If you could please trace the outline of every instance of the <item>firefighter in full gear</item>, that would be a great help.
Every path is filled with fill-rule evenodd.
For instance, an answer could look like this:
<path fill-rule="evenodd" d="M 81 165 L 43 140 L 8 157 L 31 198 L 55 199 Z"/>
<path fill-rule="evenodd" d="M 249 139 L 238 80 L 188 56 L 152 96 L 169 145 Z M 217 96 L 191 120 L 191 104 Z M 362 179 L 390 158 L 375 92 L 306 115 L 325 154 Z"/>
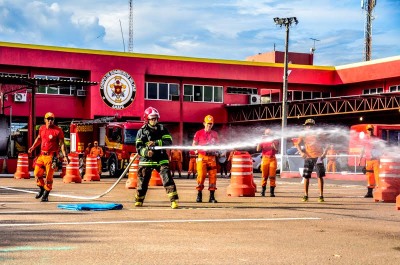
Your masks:
<path fill-rule="evenodd" d="M 98 141 L 94 141 L 94 145 L 90 150 L 90 155 L 97 158 L 98 172 L 99 176 L 101 176 L 102 170 L 102 162 L 101 157 L 102 159 L 104 152 L 103 154 L 103 149 L 99 146 L 98 145 Z"/>
<path fill-rule="evenodd" d="M 166 151 L 162 149 L 155 148 L 155 147 L 172 146 L 172 138 L 167 129 L 162 124 L 158 123 L 160 116 L 158 111 L 152 107 L 148 107 L 144 113 L 144 124 L 138 131 L 136 139 L 136 148 L 139 155 L 137 193 L 135 199 L 135 206 L 138 207 L 142 206 L 147 192 L 149 183 L 153 169 L 159 172 L 162 179 L 163 185 L 167 193 L 171 203 L 171 208 L 175 209 L 178 208 L 178 196 L 176 186 L 170 172 L 168 155 Z"/>
<path fill-rule="evenodd" d="M 363 149 L 361 153 L 361 157 L 365 157 L 366 162 L 365 171 L 367 178 L 367 192 L 364 198 L 373 198 L 373 190 L 376 186 L 378 181 L 377 180 L 379 176 L 379 161 L 381 153 L 377 142 L 377 138 L 374 134 L 374 126 L 370 124 L 366 126 L 367 135 L 364 137 Z"/>
<path fill-rule="evenodd" d="M 41 198 L 41 202 L 47 202 L 49 194 L 53 187 L 53 174 L 57 167 L 56 162 L 58 160 L 59 150 L 61 149 L 64 161 L 69 163 L 68 158 L 66 154 L 64 142 L 64 134 L 61 128 L 55 125 L 54 122 L 55 117 L 53 113 L 47 112 L 45 115 L 45 125 L 42 125 L 39 129 L 38 135 L 33 144 L 28 150 L 29 155 L 37 146 L 41 145 L 41 151 L 35 163 L 34 174 L 37 185 L 40 189 L 35 198 L 37 199 Z M 46 182 L 44 179 L 44 172 L 46 176 Z"/>
<path fill-rule="evenodd" d="M 217 203 L 217 200 L 215 198 L 216 182 L 217 168 L 216 160 L 217 152 L 209 150 L 197 150 L 198 156 L 196 161 L 197 167 L 197 184 L 196 189 L 198 192 L 196 202 L 202 202 L 202 191 L 204 188 L 204 183 L 208 172 L 209 183 L 209 187 L 208 189 L 210 192 L 209 202 L 213 203 Z M 212 129 L 214 123 L 214 119 L 211 115 L 207 115 L 204 120 L 203 124 L 205 128 L 196 132 L 194 136 L 193 142 L 192 146 L 211 146 L 219 143 L 218 133 Z"/>
<path fill-rule="evenodd" d="M 262 187 L 261 196 L 265 196 L 267 181 L 269 177 L 270 180 L 270 197 L 275 197 L 276 178 L 277 162 L 275 154 L 277 153 L 278 147 L 278 142 L 275 140 L 270 138 L 271 136 L 271 129 L 266 129 L 264 133 L 262 141 L 257 146 L 257 152 L 262 151 L 262 157 L 261 166 L 262 178 L 261 185 Z"/>

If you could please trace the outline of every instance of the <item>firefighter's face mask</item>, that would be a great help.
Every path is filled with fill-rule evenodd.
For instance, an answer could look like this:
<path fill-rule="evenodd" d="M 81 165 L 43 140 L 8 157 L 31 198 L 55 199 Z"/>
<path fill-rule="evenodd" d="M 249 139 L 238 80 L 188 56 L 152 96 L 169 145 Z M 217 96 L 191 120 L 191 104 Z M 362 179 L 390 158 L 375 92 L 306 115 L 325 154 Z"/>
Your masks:
<path fill-rule="evenodd" d="M 148 121 L 149 125 L 154 127 L 158 123 L 158 119 L 156 118 L 149 118 Z"/>

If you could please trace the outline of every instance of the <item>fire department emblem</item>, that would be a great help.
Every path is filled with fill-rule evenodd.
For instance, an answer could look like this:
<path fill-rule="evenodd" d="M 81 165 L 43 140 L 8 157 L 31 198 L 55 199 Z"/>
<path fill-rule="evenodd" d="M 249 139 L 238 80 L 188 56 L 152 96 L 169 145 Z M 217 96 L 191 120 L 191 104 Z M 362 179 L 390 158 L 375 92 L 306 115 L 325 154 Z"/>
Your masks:
<path fill-rule="evenodd" d="M 136 93 L 136 88 L 135 83 L 133 79 L 129 74 L 124 71 L 117 69 L 115 69 L 110 71 L 104 75 L 101 81 L 100 88 L 101 96 L 104 102 L 111 108 L 119 110 L 127 108 L 133 101 L 135 97 Z"/>

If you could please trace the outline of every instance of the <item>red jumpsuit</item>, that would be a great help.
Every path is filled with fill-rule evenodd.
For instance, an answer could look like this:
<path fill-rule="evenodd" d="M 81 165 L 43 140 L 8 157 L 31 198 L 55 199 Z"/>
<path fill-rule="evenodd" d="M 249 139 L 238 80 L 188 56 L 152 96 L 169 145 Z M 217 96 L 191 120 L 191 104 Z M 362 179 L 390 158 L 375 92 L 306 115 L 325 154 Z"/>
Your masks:
<path fill-rule="evenodd" d="M 41 141 L 41 151 L 36 161 L 34 171 L 34 175 L 38 186 L 43 188 L 48 191 L 52 191 L 53 177 L 55 169 L 52 166 L 52 162 L 53 156 L 57 156 L 60 148 L 59 144 L 60 140 L 64 139 L 64 134 L 61 128 L 55 125 L 53 125 L 46 129 L 46 125 L 42 125 L 39 129 L 39 134 Z M 44 179 L 44 174 L 43 167 L 45 168 L 46 174 L 46 183 Z"/>
<path fill-rule="evenodd" d="M 196 161 L 197 165 L 197 170 L 198 174 L 197 179 L 197 184 L 196 189 L 201 192 L 204 188 L 204 184 L 205 180 L 208 172 L 209 182 L 209 186 L 208 190 L 212 191 L 216 191 L 216 178 L 217 172 L 216 157 L 216 153 L 212 151 L 198 150 L 198 157 Z M 205 146 L 217 144 L 219 143 L 218 132 L 211 130 L 207 132 L 203 129 L 196 132 L 194 136 L 194 141 L 200 146 Z"/>

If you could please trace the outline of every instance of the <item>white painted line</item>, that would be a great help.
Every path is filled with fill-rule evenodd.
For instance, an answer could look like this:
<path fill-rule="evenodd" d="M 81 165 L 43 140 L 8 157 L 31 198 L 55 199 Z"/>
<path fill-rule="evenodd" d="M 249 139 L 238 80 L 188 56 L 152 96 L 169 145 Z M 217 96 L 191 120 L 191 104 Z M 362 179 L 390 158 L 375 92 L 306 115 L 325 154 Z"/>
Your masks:
<path fill-rule="evenodd" d="M 41 223 L 20 223 L 0 224 L 0 227 L 19 227 L 36 226 L 69 225 L 93 225 L 102 224 L 100 225 L 109 224 L 139 224 L 162 223 L 206 223 L 229 222 L 242 222 L 265 221 L 288 221 L 311 220 L 321 220 L 321 218 L 313 217 L 307 217 L 303 218 L 260 218 L 238 219 L 204 219 L 192 220 L 188 219 L 184 220 L 140 220 L 118 221 L 108 221 L 86 222 L 63 222 L 55 223 L 57 222 Z"/>
<path fill-rule="evenodd" d="M 62 212 L 75 213 L 79 213 L 81 214 L 87 212 L 85 211 L 77 211 L 59 210 L 42 210 L 40 211 L 36 210 L 32 211 L 26 210 L 21 210 L 19 211 L 0 211 L 0 215 L 17 214 L 21 214 L 40 213 L 60 213 L 60 211 Z"/>

